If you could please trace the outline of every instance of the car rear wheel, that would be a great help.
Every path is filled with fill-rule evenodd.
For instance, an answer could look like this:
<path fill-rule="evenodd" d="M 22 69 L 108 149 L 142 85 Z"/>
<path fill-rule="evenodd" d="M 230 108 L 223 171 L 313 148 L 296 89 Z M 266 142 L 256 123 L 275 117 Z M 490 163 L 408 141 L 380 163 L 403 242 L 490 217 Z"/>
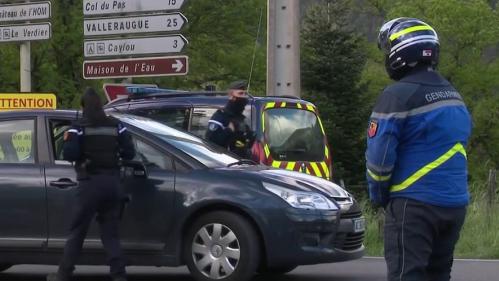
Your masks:
<path fill-rule="evenodd" d="M 11 266 L 12 268 L 12 265 L 6 264 L 0 264 L 0 272 L 4 271 L 10 268 Z"/>
<path fill-rule="evenodd" d="M 222 211 L 216 211 L 203 216 L 196 220 L 187 233 L 186 240 L 184 247 L 184 258 L 191 273 L 198 281 L 211 281 L 215 280 L 230 281 L 246 281 L 251 279 L 254 275 L 260 261 L 260 243 L 256 232 L 253 226 L 244 217 L 230 212 Z"/>

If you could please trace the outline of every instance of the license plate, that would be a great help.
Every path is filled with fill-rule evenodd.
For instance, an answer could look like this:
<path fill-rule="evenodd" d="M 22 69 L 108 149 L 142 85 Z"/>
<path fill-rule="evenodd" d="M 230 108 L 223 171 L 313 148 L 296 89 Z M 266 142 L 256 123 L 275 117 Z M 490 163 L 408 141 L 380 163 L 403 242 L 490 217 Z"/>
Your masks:
<path fill-rule="evenodd" d="M 365 218 L 360 218 L 356 219 L 353 219 L 354 232 L 356 233 L 365 231 Z"/>

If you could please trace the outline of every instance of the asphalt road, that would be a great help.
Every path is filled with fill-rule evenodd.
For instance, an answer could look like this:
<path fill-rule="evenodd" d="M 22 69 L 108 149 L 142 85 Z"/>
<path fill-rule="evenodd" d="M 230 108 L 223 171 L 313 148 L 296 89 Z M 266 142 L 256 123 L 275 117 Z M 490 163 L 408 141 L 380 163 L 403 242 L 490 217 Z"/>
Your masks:
<path fill-rule="evenodd" d="M 253 281 L 368 281 L 386 281 L 385 276 L 386 272 L 384 260 L 377 258 L 366 258 L 356 261 L 341 263 L 299 267 L 294 271 L 286 275 L 275 277 L 256 276 Z M 499 280 L 499 261 L 456 260 L 452 280 L 455 281 L 495 281 Z M 185 267 L 175 268 L 135 267 L 128 267 L 130 281 L 193 281 Z M 42 266 L 23 265 L 16 266 L 0 274 L 0 281 L 45 281 L 45 275 L 56 270 L 55 266 Z M 110 280 L 107 276 L 107 267 L 78 267 L 74 281 L 85 281 Z"/>

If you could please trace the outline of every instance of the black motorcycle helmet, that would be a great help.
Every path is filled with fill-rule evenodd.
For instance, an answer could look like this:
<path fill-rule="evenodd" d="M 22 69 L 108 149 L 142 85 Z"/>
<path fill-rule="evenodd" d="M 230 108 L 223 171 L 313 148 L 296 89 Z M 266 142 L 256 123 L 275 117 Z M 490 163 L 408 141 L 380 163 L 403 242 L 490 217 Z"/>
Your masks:
<path fill-rule="evenodd" d="M 437 66 L 439 58 L 439 40 L 436 31 L 429 25 L 419 19 L 411 18 L 398 18 L 385 23 L 381 28 L 378 37 L 378 48 L 385 53 L 385 67 L 388 74 L 393 80 L 399 80 L 403 77 L 414 67 L 419 64 L 426 64 L 434 68 Z"/>

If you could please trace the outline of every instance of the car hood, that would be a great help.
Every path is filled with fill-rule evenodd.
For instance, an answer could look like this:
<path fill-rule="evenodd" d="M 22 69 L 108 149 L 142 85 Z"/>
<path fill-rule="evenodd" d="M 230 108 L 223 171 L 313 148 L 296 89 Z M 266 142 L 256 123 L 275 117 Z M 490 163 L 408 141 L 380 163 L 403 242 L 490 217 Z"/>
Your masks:
<path fill-rule="evenodd" d="M 261 181 L 283 186 L 289 189 L 308 192 L 317 192 L 329 197 L 338 199 L 343 198 L 351 198 L 350 194 L 338 185 L 334 183 L 321 178 L 302 173 L 292 171 L 277 169 L 261 168 L 261 165 L 260 168 L 254 167 L 252 168 L 248 167 L 245 169 L 241 167 L 233 169 L 226 169 L 231 171 L 233 177 L 234 170 L 246 174 L 250 174 L 252 178 L 260 178 Z"/>

